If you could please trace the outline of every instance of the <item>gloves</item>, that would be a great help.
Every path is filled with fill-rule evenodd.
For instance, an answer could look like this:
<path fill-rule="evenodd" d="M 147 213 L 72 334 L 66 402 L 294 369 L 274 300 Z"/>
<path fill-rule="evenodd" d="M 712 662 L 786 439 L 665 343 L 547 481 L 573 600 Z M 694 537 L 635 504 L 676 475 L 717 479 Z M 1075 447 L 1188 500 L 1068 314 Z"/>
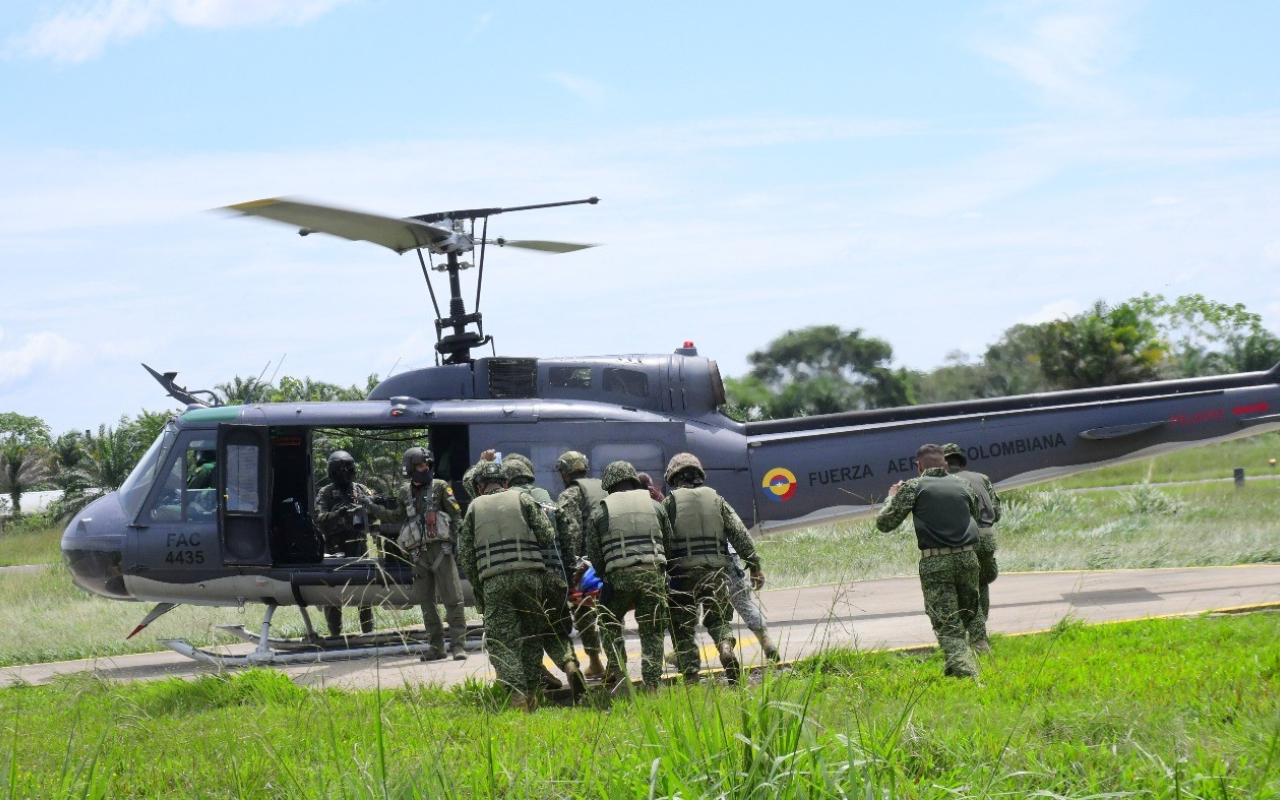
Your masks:
<path fill-rule="evenodd" d="M 757 569 L 751 571 L 751 585 L 754 590 L 759 591 L 765 586 L 765 577 L 762 570 Z"/>

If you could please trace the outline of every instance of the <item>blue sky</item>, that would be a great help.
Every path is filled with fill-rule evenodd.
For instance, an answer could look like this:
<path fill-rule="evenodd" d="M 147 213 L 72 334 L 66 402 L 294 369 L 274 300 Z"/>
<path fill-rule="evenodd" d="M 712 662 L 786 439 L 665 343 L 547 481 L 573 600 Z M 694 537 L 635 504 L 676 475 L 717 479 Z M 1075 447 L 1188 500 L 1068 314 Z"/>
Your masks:
<path fill-rule="evenodd" d="M 293 195 L 393 215 L 601 196 L 600 206 L 497 217 L 498 235 L 604 243 L 597 249 L 555 257 L 501 250 L 491 258 L 482 311 L 504 355 L 664 352 L 691 338 L 731 376 L 746 371 L 746 355 L 789 327 L 832 322 L 890 340 L 900 364 L 927 370 L 955 349 L 977 354 L 1009 325 L 1075 312 L 1099 297 L 1115 302 L 1148 290 L 1244 303 L 1280 329 L 1280 59 L 1276 59 L 1280 4 L 1163 2 L 845 3 L 449 4 L 383 0 L 50 0 L 0 5 L 0 409 L 42 416 L 61 432 L 167 404 L 137 363 L 181 371 L 180 381 L 200 388 L 285 358 L 282 372 L 344 383 L 431 363 L 431 306 L 414 260 L 374 247 L 211 213 L 207 209 L 263 197 Z"/>

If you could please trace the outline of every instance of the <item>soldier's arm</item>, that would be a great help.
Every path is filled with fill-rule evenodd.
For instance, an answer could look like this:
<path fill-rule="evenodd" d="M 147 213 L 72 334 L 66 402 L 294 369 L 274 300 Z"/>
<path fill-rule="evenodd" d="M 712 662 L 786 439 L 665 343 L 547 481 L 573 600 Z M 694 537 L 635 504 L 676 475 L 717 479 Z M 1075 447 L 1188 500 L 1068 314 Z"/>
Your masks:
<path fill-rule="evenodd" d="M 726 538 L 741 558 L 745 566 L 753 573 L 761 571 L 761 564 L 758 552 L 750 535 L 740 517 L 726 500 L 720 498 L 721 519 Z"/>
<path fill-rule="evenodd" d="M 386 508 L 374 500 L 374 493 L 367 486 L 359 485 L 357 492 L 357 496 L 360 500 L 361 504 L 372 517 L 381 522 L 396 522 L 400 520 L 394 519 L 396 512 L 395 510 Z"/>
<path fill-rule="evenodd" d="M 317 495 L 313 509 L 313 519 L 317 527 L 323 532 L 329 532 L 334 526 L 339 515 L 331 506 L 329 499 L 329 493 L 322 489 Z"/>
<path fill-rule="evenodd" d="M 607 516 L 601 507 L 593 512 L 589 522 L 585 537 L 585 554 L 587 558 L 595 567 L 599 575 L 603 575 L 604 562 L 601 544 L 601 537 L 607 526 Z"/>
<path fill-rule="evenodd" d="M 989 478 L 983 474 L 983 480 L 984 484 L 992 503 L 994 515 L 993 523 L 1000 521 L 1002 514 L 1002 500 L 994 488 Z"/>
<path fill-rule="evenodd" d="M 906 518 L 910 513 L 913 507 L 917 493 L 918 479 L 912 479 L 905 482 L 899 490 L 882 508 L 876 518 L 875 523 L 878 530 L 886 533 L 895 530 Z"/>
<path fill-rule="evenodd" d="M 450 519 L 450 530 L 458 530 L 462 523 L 462 514 L 460 506 L 448 484 L 442 480 L 435 480 L 432 488 L 436 493 L 436 507 L 448 515 Z"/>
<path fill-rule="evenodd" d="M 662 541 L 664 550 L 664 554 L 673 552 L 674 538 L 674 531 L 663 504 L 656 501 L 652 501 L 662 534 Z"/>
<path fill-rule="evenodd" d="M 401 524 L 410 518 L 412 498 L 410 487 L 406 486 L 402 486 L 397 493 L 396 498 L 397 504 L 395 509 L 387 510 L 387 516 L 382 520 L 394 524 Z"/>
<path fill-rule="evenodd" d="M 458 561 L 474 590 L 480 586 L 475 547 L 474 516 L 470 508 L 467 514 L 459 526 L 456 540 Z"/>
<path fill-rule="evenodd" d="M 980 515 L 980 504 L 977 495 L 970 486 L 966 484 L 967 498 L 970 510 L 971 517 L 978 522 Z"/>
<path fill-rule="evenodd" d="M 585 554 L 585 547 L 580 498 L 580 489 L 575 485 L 565 490 L 557 500 L 556 525 L 560 529 L 562 541 L 568 542 L 572 554 L 575 559 Z"/>
<path fill-rule="evenodd" d="M 544 552 L 556 549 L 557 543 L 556 533 L 539 504 L 529 494 L 521 494 L 521 507 L 526 522 Z"/>

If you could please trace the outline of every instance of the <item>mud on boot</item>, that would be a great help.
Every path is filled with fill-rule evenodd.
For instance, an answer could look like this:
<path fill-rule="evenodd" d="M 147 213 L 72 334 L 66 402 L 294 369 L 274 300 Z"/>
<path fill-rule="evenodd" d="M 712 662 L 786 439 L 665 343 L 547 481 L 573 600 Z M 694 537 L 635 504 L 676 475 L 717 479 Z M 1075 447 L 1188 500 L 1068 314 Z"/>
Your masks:
<path fill-rule="evenodd" d="M 726 678 L 730 684 L 738 684 L 741 679 L 741 667 L 740 662 L 735 652 L 733 642 L 729 640 L 724 640 L 719 645 L 719 656 L 721 664 L 725 671 Z"/>

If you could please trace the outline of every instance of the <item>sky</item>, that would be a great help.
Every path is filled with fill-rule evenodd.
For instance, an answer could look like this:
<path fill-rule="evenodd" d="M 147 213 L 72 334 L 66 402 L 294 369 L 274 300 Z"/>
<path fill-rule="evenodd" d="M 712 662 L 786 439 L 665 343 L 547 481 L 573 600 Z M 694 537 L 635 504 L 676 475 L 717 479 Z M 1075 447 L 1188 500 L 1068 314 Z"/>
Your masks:
<path fill-rule="evenodd" d="M 392 216 L 601 197 L 600 204 L 495 217 L 492 234 L 602 244 L 590 250 L 555 256 L 509 250 L 490 252 L 481 308 L 500 355 L 545 356 L 667 352 L 690 339 L 729 376 L 747 372 L 747 355 L 789 328 L 832 323 L 890 341 L 898 366 L 930 370 L 956 350 L 978 355 L 1007 328 L 1150 292 L 1244 303 L 1280 332 L 1280 109 L 1280 4 L 1031 0 L 993 3 L 735 2 L 614 4 L 371 0 L 12 0 L 0 9 L 0 410 L 40 416 L 58 433 L 174 406 L 138 364 L 176 372 L 193 389 L 265 370 L 345 384 L 434 363 L 431 304 L 414 256 L 214 211 L 227 204 L 288 195 Z M 474 271 L 463 279 L 470 308 Z"/>

